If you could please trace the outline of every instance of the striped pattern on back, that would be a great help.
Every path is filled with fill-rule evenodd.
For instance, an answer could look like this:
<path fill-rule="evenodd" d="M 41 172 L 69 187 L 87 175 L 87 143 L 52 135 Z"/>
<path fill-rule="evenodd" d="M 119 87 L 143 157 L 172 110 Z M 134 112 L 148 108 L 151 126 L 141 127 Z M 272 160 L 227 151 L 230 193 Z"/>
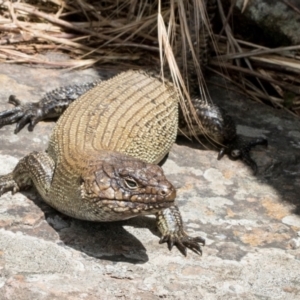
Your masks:
<path fill-rule="evenodd" d="M 158 163 L 169 151 L 176 138 L 178 123 L 178 98 L 175 90 L 170 84 L 166 84 L 142 71 L 134 71 L 130 70 L 101 83 L 83 95 L 70 105 L 66 111 L 60 118 L 52 134 L 48 150 L 50 154 L 57 163 L 63 161 L 71 166 L 75 163 L 78 168 L 81 160 L 89 159 L 86 155 L 92 156 L 100 150 L 109 150 L 124 153 L 151 163 Z"/>

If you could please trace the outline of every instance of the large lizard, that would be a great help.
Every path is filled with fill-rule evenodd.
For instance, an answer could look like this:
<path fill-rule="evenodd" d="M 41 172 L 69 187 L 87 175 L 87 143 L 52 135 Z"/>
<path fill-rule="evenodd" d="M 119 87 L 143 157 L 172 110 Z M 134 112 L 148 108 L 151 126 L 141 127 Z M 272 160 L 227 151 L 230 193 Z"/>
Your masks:
<path fill-rule="evenodd" d="M 40 102 L 23 104 L 13 95 L 8 100 L 17 107 L 0 113 L 0 126 L 17 122 L 16 133 L 28 123 L 31 131 L 38 121 L 51 117 L 61 116 L 53 130 L 47 152 L 33 152 L 21 159 L 12 173 L 0 177 L 0 195 L 8 191 L 15 193 L 31 186 L 35 186 L 45 202 L 63 213 L 76 218 L 94 221 L 108 221 L 123 220 L 139 215 L 156 214 L 158 227 L 162 235 L 160 243 L 167 242 L 170 250 L 175 244 L 185 256 L 187 247 L 201 254 L 200 244 L 204 244 L 204 239 L 200 237 L 192 238 L 184 232 L 180 213 L 174 202 L 176 193 L 174 188 L 164 175 L 162 169 L 157 165 L 169 151 L 176 138 L 178 127 L 178 93 L 171 83 L 162 81 L 142 71 L 130 71 L 122 73 L 106 81 L 95 83 L 58 89 L 46 95 Z M 197 97 L 192 97 L 197 112 L 204 127 L 219 143 L 229 147 L 229 153 L 238 152 L 247 162 L 250 158 L 249 151 L 254 144 L 264 144 L 266 140 L 260 139 L 238 148 L 230 148 L 239 140 L 232 119 L 216 106 L 208 104 Z M 251 160 L 251 165 L 256 164 Z"/>
<path fill-rule="evenodd" d="M 22 104 L 14 95 L 9 98 L 9 102 L 15 105 L 15 108 L 0 113 L 0 127 L 8 124 L 17 123 L 15 133 L 19 132 L 27 123 L 31 131 L 40 120 L 61 116 L 54 129 L 46 152 L 33 152 L 21 159 L 12 172 L 0 177 L 0 196 L 7 191 L 17 192 L 34 185 L 45 202 L 63 213 L 76 218 L 94 221 L 111 221 L 127 219 L 138 215 L 155 214 L 157 218 L 157 224 L 162 236 L 159 243 L 167 242 L 170 250 L 175 245 L 186 256 L 186 247 L 201 254 L 201 246 L 205 241 L 200 237 L 190 237 L 184 232 L 180 212 L 174 203 L 176 192 L 173 186 L 166 178 L 161 168 L 157 165 L 169 151 L 176 138 L 179 123 L 182 132 L 188 133 L 186 123 L 182 117 L 182 111 L 178 111 L 179 95 L 177 89 L 168 81 L 163 82 L 160 78 L 143 71 L 134 71 L 130 70 L 105 81 L 76 86 L 64 87 L 49 93 L 37 103 Z M 219 158 L 226 152 L 232 159 L 241 158 L 256 171 L 256 165 L 249 155 L 250 148 L 258 144 L 266 144 L 266 140 L 258 139 L 246 144 L 237 136 L 234 122 L 224 111 L 215 105 L 205 102 L 197 94 L 190 94 L 195 110 L 201 122 L 201 130 L 195 119 L 191 119 L 196 132 L 200 133 L 203 129 L 221 147 Z"/>

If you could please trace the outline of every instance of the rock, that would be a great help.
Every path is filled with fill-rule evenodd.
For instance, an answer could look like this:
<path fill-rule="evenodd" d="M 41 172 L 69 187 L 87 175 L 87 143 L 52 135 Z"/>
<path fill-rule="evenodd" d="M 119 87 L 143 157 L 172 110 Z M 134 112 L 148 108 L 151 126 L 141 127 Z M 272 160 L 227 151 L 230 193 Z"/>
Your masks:
<path fill-rule="evenodd" d="M 300 44 L 300 2 L 297 0 L 289 0 L 288 2 L 296 8 L 298 12 L 280 0 L 252 0 L 250 1 L 246 1 L 247 5 L 243 13 L 243 15 L 256 23 L 262 28 L 263 32 L 275 41 L 280 39 L 282 41 L 283 37 L 289 39 L 292 44 Z M 245 0 L 237 0 L 236 5 L 240 10 L 242 10 Z"/>

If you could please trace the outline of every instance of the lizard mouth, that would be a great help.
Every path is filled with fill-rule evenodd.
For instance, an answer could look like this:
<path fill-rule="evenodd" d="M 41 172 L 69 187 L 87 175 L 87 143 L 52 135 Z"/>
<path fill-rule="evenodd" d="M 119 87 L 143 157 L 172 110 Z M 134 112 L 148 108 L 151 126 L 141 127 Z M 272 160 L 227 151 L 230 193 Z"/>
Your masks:
<path fill-rule="evenodd" d="M 101 203 L 102 208 L 101 206 L 102 211 L 104 208 L 107 212 L 122 213 L 128 215 L 128 217 L 141 214 L 150 214 L 155 213 L 161 210 L 169 207 L 173 205 L 175 201 L 169 201 L 147 202 L 149 203 L 141 202 L 133 202 L 130 200 L 111 200 L 107 199 L 103 200 L 102 198 Z"/>
<path fill-rule="evenodd" d="M 122 201 L 126 201 L 134 203 L 153 204 L 159 204 L 165 202 L 174 202 L 174 201 L 176 197 L 176 191 L 175 189 L 171 189 L 169 190 L 161 190 L 159 194 L 152 195 L 150 194 L 137 194 L 130 197 L 123 199 L 125 198 L 119 199 Z"/>

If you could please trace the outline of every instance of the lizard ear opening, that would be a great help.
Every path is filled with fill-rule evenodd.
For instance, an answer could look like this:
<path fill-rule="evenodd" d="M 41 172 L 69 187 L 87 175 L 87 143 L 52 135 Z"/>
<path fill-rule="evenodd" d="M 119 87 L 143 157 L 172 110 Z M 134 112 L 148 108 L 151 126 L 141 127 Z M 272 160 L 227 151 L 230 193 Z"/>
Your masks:
<path fill-rule="evenodd" d="M 114 167 L 111 164 L 104 162 L 102 166 L 103 170 L 108 177 L 110 178 L 114 177 L 115 171 Z"/>

